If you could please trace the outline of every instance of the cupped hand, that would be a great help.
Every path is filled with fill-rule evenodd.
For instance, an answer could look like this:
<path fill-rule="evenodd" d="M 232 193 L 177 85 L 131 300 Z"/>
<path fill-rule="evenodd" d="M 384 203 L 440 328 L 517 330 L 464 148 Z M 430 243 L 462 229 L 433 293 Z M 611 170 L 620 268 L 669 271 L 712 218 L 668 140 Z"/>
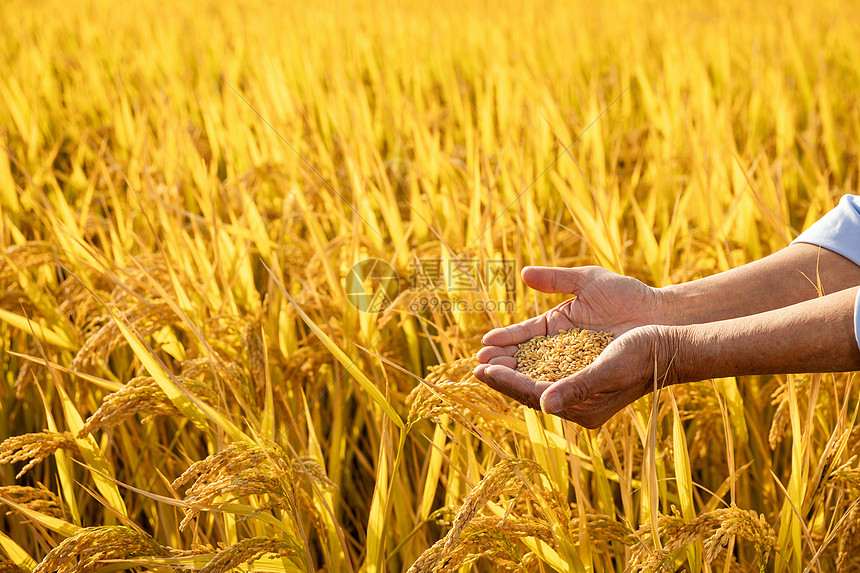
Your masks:
<path fill-rule="evenodd" d="M 505 365 L 497 364 L 481 365 L 476 372 L 477 377 L 493 388 L 533 408 L 557 415 L 589 428 L 597 428 L 627 405 L 653 390 L 680 381 L 676 356 L 677 342 L 673 328 L 650 325 L 629 330 L 614 340 L 592 364 L 572 375 L 556 382 L 537 381 Z"/>
<path fill-rule="evenodd" d="M 492 330 L 483 337 L 482 341 L 485 346 L 476 354 L 480 364 L 476 370 L 478 378 L 485 365 L 502 365 L 515 369 L 517 361 L 513 358 L 518 345 L 536 336 L 557 334 L 560 329 L 582 328 L 609 332 L 617 337 L 635 327 L 661 322 L 661 292 L 631 277 L 626 277 L 596 266 L 569 268 L 525 267 L 522 272 L 522 278 L 529 287 L 542 292 L 572 294 L 576 296 L 538 316 L 514 325 Z"/>

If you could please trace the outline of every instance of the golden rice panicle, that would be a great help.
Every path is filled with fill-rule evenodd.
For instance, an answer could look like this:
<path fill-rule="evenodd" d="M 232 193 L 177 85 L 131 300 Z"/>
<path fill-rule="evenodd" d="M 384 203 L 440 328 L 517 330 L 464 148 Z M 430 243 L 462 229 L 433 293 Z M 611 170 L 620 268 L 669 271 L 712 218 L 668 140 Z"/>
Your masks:
<path fill-rule="evenodd" d="M 241 335 L 242 343 L 246 350 L 248 355 L 249 371 L 251 375 L 252 383 L 259 397 L 262 393 L 265 387 L 266 374 L 265 357 L 266 352 L 260 332 L 260 326 L 252 323 L 248 323 L 242 328 Z"/>
<path fill-rule="evenodd" d="M 853 467 L 853 465 L 857 460 L 857 456 L 853 455 L 848 461 L 834 469 L 831 475 L 833 481 L 843 483 L 856 489 L 860 489 L 860 468 Z"/>
<path fill-rule="evenodd" d="M 11 485 L 7 486 L 0 486 L 0 504 L 3 499 L 7 500 L 31 510 L 54 517 L 61 518 L 63 514 L 58 497 L 52 492 L 43 487 L 36 488 L 28 486 Z"/>
<path fill-rule="evenodd" d="M 840 522 L 838 534 L 838 550 L 836 560 L 837 567 L 839 571 L 845 571 L 850 570 L 850 565 L 852 561 L 856 561 L 858 556 L 858 547 L 860 547 L 860 540 L 857 535 L 860 530 L 860 502 L 856 501 L 851 503 Z"/>
<path fill-rule="evenodd" d="M 38 432 L 9 437 L 0 444 L 0 465 L 28 460 L 31 460 L 16 474 L 16 479 L 21 477 L 31 468 L 55 452 L 60 449 L 77 452 L 78 449 L 73 437 L 68 433 L 48 432 Z"/>
<path fill-rule="evenodd" d="M 4 285 L 17 280 L 17 271 L 39 266 L 56 264 L 60 259 L 62 253 L 47 243 L 33 241 L 24 244 L 11 246 L 3 250 L 0 259 L 0 284 Z"/>
<path fill-rule="evenodd" d="M 721 546 L 726 544 L 731 536 L 738 536 L 752 543 L 756 551 L 760 570 L 764 571 L 768 561 L 770 553 L 776 544 L 776 537 L 771 527 L 763 515 L 758 514 L 752 510 L 742 510 L 733 503 L 730 507 L 715 511 L 719 516 L 719 527 L 716 531 L 705 543 L 705 557 L 708 562 L 712 562 Z"/>
<path fill-rule="evenodd" d="M 456 547 L 445 550 L 445 538 L 438 541 L 421 555 L 409 569 L 409 573 L 443 573 L 452 572 L 481 558 L 488 559 L 495 570 L 505 569 L 524 571 L 523 567 L 518 566 L 524 558 L 532 554 L 520 555 L 514 542 L 524 537 L 536 538 L 552 545 L 552 531 L 549 525 L 535 521 L 525 523 L 513 518 L 504 519 L 485 517 L 475 519 L 464 531 L 461 537 L 461 541 Z"/>
<path fill-rule="evenodd" d="M 103 310 L 99 305 L 99 301 L 92 294 L 85 284 L 75 277 L 67 277 L 59 286 L 57 298 L 57 310 L 60 315 L 69 317 L 73 327 L 78 332 L 82 334 L 86 332 L 87 326 L 92 324 L 95 316 L 97 324 L 105 321 L 109 318 L 101 314 Z M 100 281 L 100 277 L 94 275 L 91 279 L 95 287 Z"/>
<path fill-rule="evenodd" d="M 455 517 L 451 528 L 445 537 L 425 551 L 410 567 L 409 572 L 413 573 L 448 570 L 449 557 L 464 549 L 459 549 L 461 537 L 466 538 L 473 529 L 469 527 L 481 509 L 488 501 L 496 499 L 501 495 L 517 493 L 527 488 L 526 482 L 533 484 L 536 476 L 543 473 L 540 467 L 532 460 L 511 458 L 500 462 L 486 473 L 484 477 L 465 498 Z"/>
<path fill-rule="evenodd" d="M 546 336 L 537 336 L 519 345 L 514 357 L 517 361 L 516 370 L 536 380 L 554 382 L 569 376 L 591 364 L 613 340 L 612 333 L 575 328 L 570 330 L 560 330 L 558 334 Z"/>
<path fill-rule="evenodd" d="M 14 563 L 5 559 L 1 554 L 0 556 L 0 573 L 23 573 L 23 569 L 22 569 Z"/>
<path fill-rule="evenodd" d="M 631 558 L 626 567 L 625 572 L 652 572 L 663 571 L 667 564 L 666 557 L 674 551 L 706 537 L 719 525 L 718 515 L 714 512 L 703 513 L 688 523 L 684 522 L 673 505 L 672 514 L 658 516 L 658 531 L 661 538 L 665 539 L 662 550 L 656 550 L 652 534 L 651 524 L 647 522 L 642 524 L 633 537 L 635 541 Z"/>
<path fill-rule="evenodd" d="M 673 392 L 675 396 L 681 420 L 686 424 L 685 431 L 690 435 L 688 451 L 692 460 L 708 460 L 711 464 L 716 462 L 713 444 L 717 440 L 722 440 L 723 426 L 718 396 L 713 390 L 713 384 L 709 381 L 684 384 L 673 387 Z M 671 415 L 672 405 L 664 402 L 660 407 L 665 409 L 665 413 L 661 411 L 661 415 Z M 671 447 L 667 453 L 671 455 Z"/>
<path fill-rule="evenodd" d="M 449 414 L 462 425 L 469 425 L 469 420 L 474 423 L 483 422 L 484 418 L 480 413 L 485 410 L 504 415 L 510 411 L 510 407 L 503 395 L 477 380 L 472 373 L 478 361 L 473 357 L 431 367 L 426 379 L 428 383 L 433 384 L 433 388 L 422 383 L 416 386 L 407 398 L 407 403 L 411 404 L 408 420 L 412 422 L 425 418 L 435 419 L 441 414 Z M 487 431 L 500 427 L 497 423 L 486 423 Z M 453 403 L 446 399 L 446 394 L 455 395 L 459 400 Z M 470 408 L 469 404 L 474 404 L 476 408 Z"/>
<path fill-rule="evenodd" d="M 641 573 L 671 573 L 675 571 L 675 559 L 673 551 L 663 548 L 650 554 L 649 559 L 642 568 L 638 570 Z"/>
<path fill-rule="evenodd" d="M 88 419 L 77 436 L 82 437 L 90 434 L 97 430 L 109 429 L 120 424 L 130 417 L 139 413 L 147 415 L 147 419 L 159 415 L 182 415 L 152 377 L 144 376 L 131 379 L 121 389 L 106 396 L 101 405 Z M 185 378 L 180 380 L 188 390 L 208 404 L 213 405 L 217 403 L 217 399 L 210 387 L 193 379 Z"/>
<path fill-rule="evenodd" d="M 507 493 L 513 493 L 525 487 L 525 480 L 532 482 L 534 476 L 544 473 L 534 461 L 523 459 L 506 459 L 493 467 L 466 497 L 454 520 L 451 530 L 446 537 L 445 547 L 449 548 L 456 544 L 459 535 L 463 529 L 475 516 L 480 509 L 489 501 Z"/>
<path fill-rule="evenodd" d="M 102 362 L 119 346 L 124 343 L 125 339 L 114 321 L 104 322 L 101 327 L 90 335 L 72 360 L 70 367 L 73 370 L 85 371 Z M 169 304 L 161 302 L 141 302 L 134 307 L 119 313 L 125 322 L 133 325 L 140 335 L 145 337 L 151 335 L 165 326 L 176 322 L 176 316 Z"/>
<path fill-rule="evenodd" d="M 284 478 L 292 479 L 292 466 L 286 455 L 280 447 L 273 444 L 269 447 L 265 448 L 245 442 L 234 442 L 227 445 L 225 449 L 191 465 L 182 475 L 173 481 L 172 487 L 178 489 L 193 481 L 192 490 L 199 485 L 216 481 L 224 476 L 236 475 L 248 468 L 253 468 L 263 464 L 275 466 L 285 473 Z"/>
<path fill-rule="evenodd" d="M 416 573 L 432 573 L 453 572 L 482 558 L 488 559 L 495 570 L 528 570 L 521 565 L 525 557 L 533 554 L 522 555 L 515 542 L 524 537 L 537 538 L 553 547 L 552 527 L 547 523 L 532 519 L 503 518 L 484 516 L 474 519 L 462 534 L 460 543 L 452 549 L 446 551 L 444 547 L 445 539 L 439 540 L 414 563 L 410 571 Z"/>
<path fill-rule="evenodd" d="M 640 540 L 625 571 L 629 572 L 652 573 L 675 570 L 669 567 L 668 557 L 675 551 L 683 548 L 700 539 L 704 541 L 706 562 L 710 563 L 715 560 L 724 546 L 732 536 L 738 536 L 754 544 L 758 560 L 759 568 L 763 571 L 769 558 L 769 554 L 776 544 L 776 538 L 772 529 L 763 516 L 757 514 L 752 510 L 743 510 L 733 504 L 729 507 L 701 514 L 688 523 L 684 523 L 679 515 L 660 516 L 658 526 L 661 538 L 665 539 L 663 549 L 655 551 L 653 541 L 650 537 L 650 524 L 643 524 L 637 533 Z"/>
<path fill-rule="evenodd" d="M 789 425 L 789 410 L 788 405 L 789 395 L 787 383 L 783 381 L 773 393 L 771 397 L 771 404 L 777 406 L 768 434 L 768 442 L 771 449 L 775 449 L 782 440 L 786 433 Z"/>
<path fill-rule="evenodd" d="M 173 482 L 173 487 L 178 489 L 193 481 L 183 498 L 190 505 L 180 525 L 180 530 L 185 530 L 203 508 L 217 506 L 216 500 L 222 496 L 234 498 L 250 495 L 273 495 L 277 506 L 283 497 L 292 499 L 318 523 L 319 517 L 309 499 L 299 493 L 299 476 L 316 485 L 329 488 L 334 486 L 319 466 L 312 461 L 302 460 L 290 460 L 284 451 L 274 443 L 259 446 L 243 442 L 233 442 L 222 451 L 194 464 Z"/>
<path fill-rule="evenodd" d="M 107 560 L 146 557 L 168 557 L 167 550 L 146 534 L 123 526 L 103 526 L 82 529 L 62 542 L 48 553 L 39 565 L 34 569 L 32 573 L 90 573 L 98 570 L 107 565 Z"/>
<path fill-rule="evenodd" d="M 200 569 L 200 573 L 226 573 L 234 570 L 244 563 L 250 566 L 255 561 L 266 554 L 274 554 L 280 557 L 291 557 L 299 554 L 299 548 L 295 543 L 276 538 L 256 537 L 242 540 L 235 544 L 218 552 L 212 560 Z"/>
<path fill-rule="evenodd" d="M 431 366 L 425 380 L 432 384 L 438 384 L 446 382 L 456 382 L 468 378 L 474 368 L 478 363 L 474 356 L 459 359 L 452 362 Z"/>
<path fill-rule="evenodd" d="M 593 541 L 600 543 L 608 543 L 613 541 L 628 545 L 633 544 L 633 532 L 629 527 L 613 518 L 612 516 L 601 514 L 587 514 L 586 519 L 588 534 Z"/>
<path fill-rule="evenodd" d="M 37 363 L 28 361 L 22 364 L 17 374 L 13 385 L 15 398 L 21 400 L 25 399 L 27 390 L 34 380 L 39 380 L 44 375 L 45 367 Z"/>
<path fill-rule="evenodd" d="M 185 530 L 204 507 L 217 505 L 216 501 L 220 496 L 228 494 L 235 498 L 247 495 L 275 495 L 278 499 L 285 495 L 285 491 L 294 478 L 292 465 L 287 458 L 273 451 L 269 454 L 262 448 L 243 442 L 228 444 L 224 450 L 195 463 L 173 482 L 173 487 L 179 489 L 193 480 L 183 499 L 190 505 L 180 525 L 180 530 Z"/>

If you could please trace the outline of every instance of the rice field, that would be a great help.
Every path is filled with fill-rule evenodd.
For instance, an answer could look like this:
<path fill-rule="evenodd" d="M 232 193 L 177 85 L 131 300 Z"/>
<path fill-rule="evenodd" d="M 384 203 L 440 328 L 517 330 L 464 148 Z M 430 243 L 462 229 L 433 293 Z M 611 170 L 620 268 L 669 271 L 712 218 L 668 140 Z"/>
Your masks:
<path fill-rule="evenodd" d="M 587 572 L 847 571 L 860 569 L 858 383 L 852 374 L 743 377 L 703 381 L 642 398 L 595 431 L 528 409 L 483 385 L 471 375 L 482 335 L 491 328 L 534 316 L 564 299 L 526 289 L 517 274 L 526 265 L 570 266 L 597 264 L 657 286 L 708 276 L 776 251 L 858 186 L 860 145 L 860 19 L 849 0 L 728 2 L 711 7 L 689 1 L 535 2 L 229 1 L 149 2 L 10 0 L 0 10 L 0 572 L 202 571 L 554 571 Z"/>

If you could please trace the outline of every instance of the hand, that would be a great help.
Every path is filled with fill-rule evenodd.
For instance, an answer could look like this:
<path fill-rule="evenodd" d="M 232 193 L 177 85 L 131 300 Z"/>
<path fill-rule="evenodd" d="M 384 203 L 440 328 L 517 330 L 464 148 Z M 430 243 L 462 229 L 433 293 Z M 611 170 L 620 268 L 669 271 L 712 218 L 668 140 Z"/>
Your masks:
<path fill-rule="evenodd" d="M 478 377 L 491 387 L 512 397 L 528 406 L 554 414 L 589 428 L 597 428 L 624 407 L 658 387 L 680 382 L 675 357 L 677 348 L 676 329 L 652 325 L 629 330 L 613 341 L 595 362 L 571 376 L 553 383 L 536 381 L 504 365 L 495 364 L 483 367 Z"/>
<path fill-rule="evenodd" d="M 570 299 L 541 315 L 512 326 L 490 330 L 482 340 L 485 345 L 476 355 L 480 363 L 474 374 L 483 381 L 482 374 L 487 365 L 502 365 L 514 369 L 517 361 L 513 358 L 518 345 L 536 336 L 557 334 L 560 329 L 583 328 L 610 332 L 617 337 L 635 327 L 662 322 L 662 293 L 631 277 L 620 276 L 599 266 L 573 268 L 527 267 L 522 270 L 522 278 L 527 285 L 542 292 L 575 294 L 575 298 Z"/>

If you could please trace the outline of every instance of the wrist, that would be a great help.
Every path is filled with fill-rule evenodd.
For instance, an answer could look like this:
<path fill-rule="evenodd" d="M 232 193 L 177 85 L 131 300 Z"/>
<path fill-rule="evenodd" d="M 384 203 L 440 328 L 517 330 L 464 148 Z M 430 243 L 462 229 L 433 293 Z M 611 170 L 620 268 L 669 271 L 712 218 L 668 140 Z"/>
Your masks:
<path fill-rule="evenodd" d="M 672 372 L 674 376 L 673 383 L 677 384 L 693 382 L 708 378 L 711 373 L 704 371 L 709 369 L 702 367 L 716 357 L 705 357 L 702 353 L 702 341 L 707 337 L 707 333 L 713 323 L 705 323 L 701 324 L 683 324 L 667 327 L 669 341 L 666 346 L 672 349 L 674 359 Z"/>
<path fill-rule="evenodd" d="M 683 296 L 679 287 L 684 285 L 669 285 L 667 286 L 653 289 L 655 301 L 652 324 L 671 326 L 685 324 L 682 314 L 682 302 Z"/>
<path fill-rule="evenodd" d="M 679 327 L 664 325 L 652 325 L 636 328 L 626 335 L 639 340 L 640 351 L 644 351 L 645 363 L 640 367 L 644 367 L 641 373 L 642 395 L 648 394 L 657 389 L 684 382 L 682 366 L 680 362 L 681 334 Z"/>
<path fill-rule="evenodd" d="M 684 347 L 684 339 L 687 328 L 682 326 L 666 325 L 657 325 L 655 329 L 656 342 L 654 346 L 655 350 L 654 363 L 655 369 L 654 376 L 658 387 L 664 387 L 689 381 L 687 372 L 690 367 L 685 363 L 688 359 Z"/>

